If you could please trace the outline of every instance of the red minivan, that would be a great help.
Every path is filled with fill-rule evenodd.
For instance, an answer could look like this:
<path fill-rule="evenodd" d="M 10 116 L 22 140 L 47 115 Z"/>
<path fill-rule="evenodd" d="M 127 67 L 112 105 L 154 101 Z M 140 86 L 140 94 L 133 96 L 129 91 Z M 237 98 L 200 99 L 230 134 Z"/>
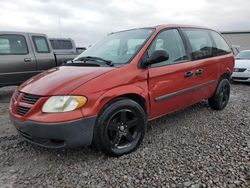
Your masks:
<path fill-rule="evenodd" d="M 229 46 L 218 32 L 207 28 L 181 25 L 162 25 L 154 27 L 141 28 L 112 33 L 81 54 L 72 61 L 44 72 L 30 79 L 17 88 L 11 99 L 9 110 L 11 119 L 19 134 L 28 141 L 49 148 L 57 148 L 93 145 L 105 153 L 114 156 L 119 156 L 133 151 L 139 146 L 143 139 L 147 122 L 154 119 L 207 99 L 210 106 L 216 110 L 221 110 L 227 105 L 230 94 L 230 86 L 229 81 L 234 65 L 234 58 Z"/>

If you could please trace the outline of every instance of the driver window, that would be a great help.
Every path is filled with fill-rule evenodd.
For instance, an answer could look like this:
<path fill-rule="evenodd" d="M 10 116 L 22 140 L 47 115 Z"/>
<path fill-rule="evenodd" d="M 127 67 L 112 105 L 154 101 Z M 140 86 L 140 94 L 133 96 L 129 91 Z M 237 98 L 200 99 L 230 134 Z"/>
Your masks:
<path fill-rule="evenodd" d="M 172 29 L 170 30 L 166 30 L 160 33 L 155 39 L 148 50 L 148 52 L 149 58 L 155 50 L 165 50 L 169 55 L 169 59 L 166 61 L 161 62 L 156 64 L 151 65 L 152 67 L 157 66 L 172 64 L 177 63 L 181 61 L 186 60 L 188 59 L 183 43 L 178 31 L 176 29 Z"/>

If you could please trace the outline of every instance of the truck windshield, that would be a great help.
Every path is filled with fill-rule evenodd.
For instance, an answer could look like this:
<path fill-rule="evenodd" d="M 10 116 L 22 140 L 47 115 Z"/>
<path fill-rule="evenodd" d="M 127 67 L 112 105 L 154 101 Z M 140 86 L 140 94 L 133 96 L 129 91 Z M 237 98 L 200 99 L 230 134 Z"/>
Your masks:
<path fill-rule="evenodd" d="M 149 28 L 145 28 L 141 29 L 136 29 L 130 30 L 114 33 L 108 35 L 102 40 L 91 47 L 82 53 L 77 57 L 74 60 L 76 61 L 85 57 L 95 57 L 107 60 L 111 62 L 115 65 L 124 64 L 129 63 L 129 62 L 136 54 L 142 47 L 150 36 L 151 36 L 154 30 L 155 29 Z"/>

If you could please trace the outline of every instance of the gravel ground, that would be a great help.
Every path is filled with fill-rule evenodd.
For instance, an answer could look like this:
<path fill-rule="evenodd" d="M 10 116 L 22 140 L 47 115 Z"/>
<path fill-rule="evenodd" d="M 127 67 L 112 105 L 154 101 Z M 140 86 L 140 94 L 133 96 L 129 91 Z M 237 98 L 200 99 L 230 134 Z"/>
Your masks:
<path fill-rule="evenodd" d="M 0 89 L 0 187 L 190 187 L 194 188 L 203 187 L 250 187 L 250 84 L 233 84 L 231 97 L 229 105 L 222 111 L 215 111 L 208 107 L 207 102 L 202 102 L 185 109 L 179 112 L 171 114 L 150 123 L 143 143 L 138 150 L 131 154 L 117 158 L 109 158 L 88 148 L 84 148 L 65 150 L 51 150 L 32 145 L 24 141 L 17 135 L 15 130 L 9 121 L 7 106 L 13 87 L 3 88 Z"/>

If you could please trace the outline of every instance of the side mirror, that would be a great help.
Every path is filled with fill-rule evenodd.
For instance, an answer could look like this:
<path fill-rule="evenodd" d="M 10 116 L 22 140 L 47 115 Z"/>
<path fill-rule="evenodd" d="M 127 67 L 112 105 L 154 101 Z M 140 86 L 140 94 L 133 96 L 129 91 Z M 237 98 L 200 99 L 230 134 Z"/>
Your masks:
<path fill-rule="evenodd" d="M 169 54 L 164 50 L 158 50 L 154 51 L 150 57 L 146 59 L 141 63 L 145 66 L 146 66 L 157 63 L 168 60 L 169 58 Z"/>

